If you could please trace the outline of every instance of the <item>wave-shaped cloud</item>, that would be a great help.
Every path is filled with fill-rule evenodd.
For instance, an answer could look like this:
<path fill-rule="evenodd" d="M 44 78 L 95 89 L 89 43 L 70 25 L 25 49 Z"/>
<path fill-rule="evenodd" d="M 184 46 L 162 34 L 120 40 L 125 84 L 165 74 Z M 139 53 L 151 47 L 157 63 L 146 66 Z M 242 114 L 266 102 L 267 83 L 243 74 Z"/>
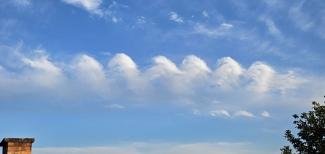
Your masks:
<path fill-rule="evenodd" d="M 228 112 L 239 113 L 236 111 L 245 110 L 238 107 L 242 106 L 247 108 L 255 106 L 254 102 L 271 102 L 277 98 L 283 98 L 287 96 L 298 96 L 300 91 L 308 86 L 310 77 L 302 75 L 291 70 L 281 71 L 274 68 L 265 62 L 257 61 L 252 63 L 249 67 L 245 67 L 231 57 L 224 57 L 219 59 L 215 68 L 209 67 L 205 61 L 194 55 L 189 55 L 184 58 L 182 62 L 178 65 L 166 57 L 161 55 L 152 58 L 152 64 L 148 66 L 138 66 L 131 57 L 124 53 L 119 53 L 113 56 L 106 64 L 102 64 L 93 57 L 86 54 L 81 54 L 76 56 L 70 61 L 64 61 L 62 62 L 51 59 L 45 51 L 39 50 L 28 56 L 18 52 L 14 52 L 8 56 L 8 51 L 5 55 L 15 61 L 16 65 L 10 65 L 10 62 L 6 61 L 6 57 L 2 57 L 0 71 L 0 89 L 1 93 L 0 98 L 1 102 L 20 102 L 25 99 L 38 102 L 42 101 L 63 103 L 72 102 L 100 102 L 106 104 L 116 104 L 116 102 L 120 102 L 122 106 L 131 104 L 162 103 L 167 103 L 190 107 L 195 110 L 206 111 L 207 114 L 231 116 Z M 280 100 L 278 104 L 285 100 Z M 222 112 L 212 112 L 214 111 L 224 111 Z"/>

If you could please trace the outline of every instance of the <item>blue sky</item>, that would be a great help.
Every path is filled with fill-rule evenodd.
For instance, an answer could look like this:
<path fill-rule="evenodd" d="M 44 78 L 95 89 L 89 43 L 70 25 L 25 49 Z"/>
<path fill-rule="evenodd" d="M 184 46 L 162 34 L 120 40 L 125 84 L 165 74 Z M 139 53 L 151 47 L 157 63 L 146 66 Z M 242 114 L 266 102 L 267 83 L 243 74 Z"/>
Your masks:
<path fill-rule="evenodd" d="M 309 109 L 311 101 L 321 101 L 324 94 L 325 60 L 325 3 L 320 0 L 309 1 L 253 0 L 236 1 L 168 0 L 145 1 L 117 0 L 0 0 L 0 117 L 0 121 L 3 125 L 0 129 L 1 137 L 15 137 L 24 136 L 36 138 L 34 153 L 51 154 L 79 153 L 152 154 L 246 153 L 279 153 L 279 149 L 287 143 L 283 137 L 284 130 L 291 128 L 291 115 Z"/>

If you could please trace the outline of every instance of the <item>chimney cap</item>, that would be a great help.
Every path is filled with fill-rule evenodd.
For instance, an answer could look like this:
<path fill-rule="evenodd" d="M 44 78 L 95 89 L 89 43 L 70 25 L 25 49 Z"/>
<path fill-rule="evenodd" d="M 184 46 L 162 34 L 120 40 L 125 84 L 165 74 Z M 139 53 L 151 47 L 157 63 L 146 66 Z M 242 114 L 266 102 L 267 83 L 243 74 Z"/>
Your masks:
<path fill-rule="evenodd" d="M 33 143 L 34 142 L 34 138 L 5 138 L 1 141 L 0 145 L 4 145 L 6 143 L 11 142 L 15 142 L 18 143 L 16 142 L 21 143 Z"/>

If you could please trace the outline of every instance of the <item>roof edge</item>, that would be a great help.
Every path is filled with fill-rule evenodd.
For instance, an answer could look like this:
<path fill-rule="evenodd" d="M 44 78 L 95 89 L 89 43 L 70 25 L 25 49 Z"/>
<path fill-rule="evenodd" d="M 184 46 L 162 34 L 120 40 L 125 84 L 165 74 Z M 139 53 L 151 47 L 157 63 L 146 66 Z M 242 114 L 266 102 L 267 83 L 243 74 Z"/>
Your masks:
<path fill-rule="evenodd" d="M 0 144 L 2 146 L 6 143 L 10 142 L 23 143 L 33 143 L 35 141 L 34 138 L 3 138 L 3 139 Z"/>

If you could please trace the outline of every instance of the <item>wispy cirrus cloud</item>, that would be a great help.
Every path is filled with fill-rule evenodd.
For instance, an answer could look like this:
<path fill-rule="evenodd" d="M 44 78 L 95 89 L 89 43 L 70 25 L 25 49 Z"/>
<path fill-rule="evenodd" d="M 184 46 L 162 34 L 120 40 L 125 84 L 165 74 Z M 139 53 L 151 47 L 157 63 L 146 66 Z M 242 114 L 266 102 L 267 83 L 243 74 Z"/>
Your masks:
<path fill-rule="evenodd" d="M 234 26 L 232 24 L 226 23 L 221 23 L 219 26 L 215 27 L 207 27 L 206 25 L 200 24 L 195 25 L 194 29 L 194 33 L 206 35 L 212 37 L 217 37 L 224 36 L 228 34 L 229 34 L 229 33 Z"/>
<path fill-rule="evenodd" d="M 307 31 L 314 27 L 314 21 L 310 18 L 308 14 L 304 13 L 302 10 L 303 4 L 304 6 L 304 1 L 302 1 L 290 8 L 289 12 L 289 16 L 298 28 L 299 28 L 304 31 Z"/>
<path fill-rule="evenodd" d="M 95 15 L 102 18 L 110 20 L 113 23 L 117 23 L 121 21 L 122 21 L 122 17 L 118 16 L 117 13 L 119 10 L 119 9 L 128 7 L 127 5 L 123 5 L 118 3 L 115 1 L 111 1 L 111 3 L 106 7 L 104 6 L 104 2 L 106 1 L 98 0 L 60 0 L 63 2 L 70 5 L 83 9 L 91 14 Z"/>
<path fill-rule="evenodd" d="M 32 5 L 32 1 L 30 0 L 13 0 L 13 3 L 17 6 L 26 7 Z"/>
<path fill-rule="evenodd" d="M 102 9 L 101 8 L 101 4 L 103 3 L 102 0 L 61 0 L 64 2 L 68 4 L 74 5 L 74 6 L 83 8 L 84 9 L 90 13 L 95 14 L 101 16 L 103 16 L 104 13 Z"/>
<path fill-rule="evenodd" d="M 262 17 L 261 19 L 265 24 L 267 28 L 269 33 L 276 38 L 281 39 L 285 38 L 284 37 L 282 33 L 279 28 L 278 28 L 273 20 L 267 17 Z"/>

